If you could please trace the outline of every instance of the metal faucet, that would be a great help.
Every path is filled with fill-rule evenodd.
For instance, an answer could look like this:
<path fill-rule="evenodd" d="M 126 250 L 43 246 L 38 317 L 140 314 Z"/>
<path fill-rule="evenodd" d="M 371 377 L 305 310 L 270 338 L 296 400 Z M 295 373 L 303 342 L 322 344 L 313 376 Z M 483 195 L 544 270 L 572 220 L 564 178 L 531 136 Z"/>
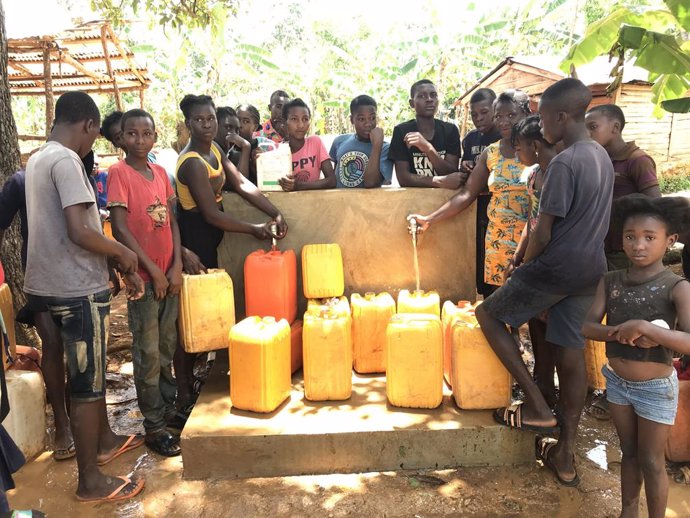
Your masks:
<path fill-rule="evenodd" d="M 416 246 L 417 242 L 417 237 L 419 230 L 418 224 L 415 218 L 411 217 L 408 218 L 409 223 L 408 227 L 408 231 L 412 236 L 413 245 Z"/>
<path fill-rule="evenodd" d="M 276 222 L 272 222 L 270 226 L 270 230 L 273 235 L 271 240 L 272 244 L 272 249 L 273 251 L 277 250 L 277 239 L 273 236 L 277 235 L 277 224 Z"/>

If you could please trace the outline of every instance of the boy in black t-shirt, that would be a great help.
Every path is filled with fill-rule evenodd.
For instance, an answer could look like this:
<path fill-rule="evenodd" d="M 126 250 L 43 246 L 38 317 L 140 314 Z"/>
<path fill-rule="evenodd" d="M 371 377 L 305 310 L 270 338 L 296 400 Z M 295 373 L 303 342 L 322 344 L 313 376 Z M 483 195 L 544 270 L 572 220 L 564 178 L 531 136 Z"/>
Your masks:
<path fill-rule="evenodd" d="M 500 140 L 501 136 L 494 124 L 494 116 L 493 104 L 496 98 L 495 92 L 487 88 L 480 88 L 470 97 L 470 110 L 472 121 L 476 129 L 469 132 L 462 141 L 462 158 L 460 171 L 466 175 L 472 174 L 476 161 L 486 147 L 491 144 Z M 485 238 L 489 222 L 487 212 L 491 195 L 487 188 L 477 197 L 476 232 L 476 283 L 478 293 L 487 297 L 492 291 L 484 281 L 485 243 Z"/>
<path fill-rule="evenodd" d="M 430 80 L 422 79 L 411 86 L 409 105 L 415 110 L 416 118 L 398 125 L 394 129 L 388 157 L 395 162 L 396 176 L 401 187 L 442 187 L 452 189 L 457 189 L 463 176 L 458 170 L 460 150 L 460 141 L 458 128 L 454 125 L 434 118 L 438 108 L 438 94 L 434 85 Z"/>

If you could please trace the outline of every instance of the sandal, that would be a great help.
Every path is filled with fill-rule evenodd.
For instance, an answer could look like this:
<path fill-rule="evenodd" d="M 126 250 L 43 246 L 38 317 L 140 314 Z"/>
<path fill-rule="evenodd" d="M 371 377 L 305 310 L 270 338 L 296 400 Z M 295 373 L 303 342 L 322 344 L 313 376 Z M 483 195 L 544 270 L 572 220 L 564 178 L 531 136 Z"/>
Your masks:
<path fill-rule="evenodd" d="M 73 458 L 76 454 L 76 448 L 73 440 L 66 448 L 56 448 L 53 452 L 53 456 L 54 460 L 59 461 L 67 460 Z"/>
<path fill-rule="evenodd" d="M 599 420 L 605 421 L 610 419 L 610 413 L 607 399 L 606 398 L 606 392 L 601 393 L 601 394 L 593 396 L 591 403 L 585 410 L 587 414 Z"/>
<path fill-rule="evenodd" d="M 562 478 L 558 471 L 549 458 L 549 453 L 553 447 L 557 444 L 557 440 L 550 437 L 541 437 L 537 436 L 535 443 L 535 449 L 537 460 L 541 461 L 543 465 L 553 473 L 560 484 L 567 487 L 575 487 L 579 485 L 580 481 L 579 475 L 575 471 L 575 477 L 569 480 Z M 575 459 L 573 454 L 573 465 Z"/>
<path fill-rule="evenodd" d="M 121 455 L 129 451 L 136 449 L 144 444 L 144 437 L 140 435 L 130 435 L 120 448 L 114 452 L 108 457 L 104 459 L 97 462 L 98 466 L 102 466 L 110 462 Z"/>
<path fill-rule="evenodd" d="M 169 457 L 177 456 L 181 454 L 181 449 L 179 439 L 165 429 L 152 434 L 147 434 L 145 441 L 148 448 L 162 456 Z"/>
<path fill-rule="evenodd" d="M 124 482 L 119 486 L 110 494 L 104 497 L 83 498 L 78 495 L 76 495 L 77 500 L 81 502 L 111 502 L 125 500 L 135 497 L 143 490 L 146 481 L 142 478 L 134 481 L 127 477 L 116 477 Z M 132 487 L 130 491 L 125 491 L 128 487 Z"/>
<path fill-rule="evenodd" d="M 521 414 L 522 402 L 511 406 L 496 409 L 493 414 L 494 419 L 497 423 L 510 428 L 525 430 L 547 435 L 555 434 L 559 429 L 558 425 L 552 426 L 542 426 L 523 423 Z"/>

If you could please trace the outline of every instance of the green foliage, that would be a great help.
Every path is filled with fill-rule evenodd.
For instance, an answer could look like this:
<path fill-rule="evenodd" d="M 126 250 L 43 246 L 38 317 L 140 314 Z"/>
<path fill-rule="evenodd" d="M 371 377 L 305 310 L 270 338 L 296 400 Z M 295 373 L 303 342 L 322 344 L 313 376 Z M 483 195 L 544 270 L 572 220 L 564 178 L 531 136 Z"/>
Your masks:
<path fill-rule="evenodd" d="M 633 62 L 636 66 L 646 69 L 650 74 L 649 80 L 654 83 L 653 90 L 654 113 L 660 118 L 665 110 L 677 112 L 690 111 L 690 103 L 686 98 L 690 83 L 690 44 L 687 33 L 690 22 L 690 12 L 687 0 L 664 0 L 668 9 L 655 9 L 637 10 L 627 7 L 620 7 L 609 15 L 589 25 L 582 39 L 572 46 L 566 58 L 561 64 L 561 69 L 567 73 L 571 68 L 590 62 L 598 56 L 607 54 L 618 59 L 611 73 L 613 79 L 609 89 L 613 90 L 621 83 L 625 62 Z"/>
<path fill-rule="evenodd" d="M 236 0 L 131 0 L 127 1 L 109 0 L 91 0 L 91 5 L 94 10 L 101 13 L 105 19 L 109 20 L 117 27 L 123 27 L 129 18 L 135 18 L 145 14 L 150 14 L 162 26 L 170 26 L 174 29 L 197 28 L 205 28 L 210 27 L 212 31 L 222 32 L 228 14 L 236 12 L 237 6 Z"/>
<path fill-rule="evenodd" d="M 690 191 L 690 164 L 686 162 L 675 162 L 672 168 L 665 168 L 665 170 L 659 172 L 659 184 L 662 194 L 670 194 L 683 191 Z"/>
<path fill-rule="evenodd" d="M 413 116 L 408 103 L 410 84 L 423 77 L 435 81 L 441 97 L 439 118 L 456 117 L 452 105 L 458 97 L 504 58 L 511 55 L 560 55 L 577 37 L 585 16 L 573 17 L 573 5 L 582 5 L 582 0 L 530 0 L 497 6 L 473 2 L 463 5 L 462 18 L 447 31 L 451 2 L 420 0 L 417 12 L 406 21 L 383 29 L 376 17 L 368 13 L 328 22 L 311 17 L 318 0 L 136 0 L 90 0 L 101 17 L 111 20 L 136 54 L 137 61 L 146 62 L 152 82 L 146 93 L 146 107 L 156 118 L 160 145 L 166 146 L 176 138 L 175 129 L 181 118 L 178 105 L 184 93 L 211 94 L 218 105 L 255 104 L 266 118 L 270 92 L 280 88 L 307 101 L 313 110 L 312 131 L 319 133 L 339 133 L 351 131 L 348 104 L 354 96 L 367 92 L 378 101 L 380 124 L 389 135 L 394 125 Z M 589 17 L 608 10 L 613 0 L 584 0 Z M 138 107 L 138 99 L 126 100 L 124 108 Z M 149 31 L 142 31 L 142 24 L 126 20 L 143 20 Z M 391 15 L 401 8 L 390 4 Z"/>

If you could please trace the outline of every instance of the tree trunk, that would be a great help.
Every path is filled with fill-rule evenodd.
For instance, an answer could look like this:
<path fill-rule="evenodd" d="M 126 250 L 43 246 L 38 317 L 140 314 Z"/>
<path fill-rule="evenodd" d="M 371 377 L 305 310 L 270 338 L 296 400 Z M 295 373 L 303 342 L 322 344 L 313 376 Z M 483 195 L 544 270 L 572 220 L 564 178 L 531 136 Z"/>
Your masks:
<path fill-rule="evenodd" d="M 16 125 L 12 113 L 8 77 L 7 73 L 8 65 L 8 55 L 5 18 L 4 8 L 0 0 L 0 150 L 0 186 L 20 168 L 20 154 L 18 142 Z M 25 304 L 26 300 L 23 290 L 24 273 L 21 262 L 21 236 L 19 228 L 19 218 L 17 217 L 11 227 L 5 232 L 3 245 L 0 254 L 7 281 L 12 291 L 15 307 L 15 312 Z M 39 340 L 34 329 L 16 323 L 16 335 L 18 343 L 26 345 L 39 345 Z"/>

